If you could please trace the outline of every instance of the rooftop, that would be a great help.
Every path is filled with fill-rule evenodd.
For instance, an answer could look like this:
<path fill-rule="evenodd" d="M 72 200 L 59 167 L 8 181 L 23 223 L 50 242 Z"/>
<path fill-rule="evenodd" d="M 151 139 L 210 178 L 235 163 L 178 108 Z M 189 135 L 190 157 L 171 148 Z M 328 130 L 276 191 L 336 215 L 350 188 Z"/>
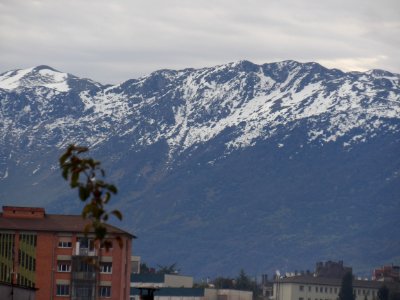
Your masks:
<path fill-rule="evenodd" d="M 155 290 L 154 293 L 155 296 L 160 296 L 179 297 L 203 297 L 205 292 L 205 288 L 160 288 L 162 289 Z M 130 290 L 130 295 L 139 295 L 140 293 L 140 289 L 131 287 Z"/>
<path fill-rule="evenodd" d="M 0 230 L 11 230 L 53 232 L 59 232 L 82 233 L 86 224 L 90 223 L 90 221 L 84 219 L 79 215 L 68 215 L 46 214 L 44 208 L 30 207 L 23 207 L 3 206 L 3 211 L 0 215 Z M 122 235 L 127 235 L 133 238 L 137 238 L 130 233 L 108 224 L 106 224 L 107 231 L 109 234 Z M 92 230 L 88 232 L 94 232 Z"/>
<path fill-rule="evenodd" d="M 295 276 L 283 278 L 279 279 L 279 283 L 288 283 L 303 284 L 307 285 L 308 284 L 317 285 L 340 286 L 342 281 L 341 278 L 316 277 L 309 275 L 298 275 L 300 276 Z M 388 285 L 388 283 L 379 281 L 365 280 L 359 280 L 353 279 L 353 288 L 374 288 L 379 289 L 383 284 Z M 277 280 L 274 281 L 277 282 Z"/>

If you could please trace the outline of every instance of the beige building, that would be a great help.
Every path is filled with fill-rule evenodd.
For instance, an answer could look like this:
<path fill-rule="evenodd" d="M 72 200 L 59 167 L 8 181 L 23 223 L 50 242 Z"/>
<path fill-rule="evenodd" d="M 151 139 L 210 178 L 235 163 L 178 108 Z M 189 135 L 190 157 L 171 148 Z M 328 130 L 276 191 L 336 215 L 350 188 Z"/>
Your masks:
<path fill-rule="evenodd" d="M 131 274 L 131 282 L 130 284 L 131 288 L 154 288 L 158 289 L 167 287 L 174 288 L 193 288 L 193 277 L 189 276 L 178 275 L 170 274 Z"/>
<path fill-rule="evenodd" d="M 230 290 L 224 289 L 202 288 L 162 288 L 155 291 L 154 294 L 154 300 L 252 300 L 253 293 L 248 291 Z M 140 300 L 139 291 L 135 289 L 131 289 L 131 300 Z"/>
<path fill-rule="evenodd" d="M 272 299 L 277 300 L 338 300 L 341 284 L 341 278 L 333 278 L 315 277 L 311 275 L 299 275 L 296 276 L 278 279 L 274 282 Z M 353 290 L 356 296 L 356 300 L 378 300 L 377 294 L 380 287 L 382 286 L 382 282 L 366 280 L 353 280 Z"/>
<path fill-rule="evenodd" d="M 227 289 L 201 288 L 193 288 L 193 277 L 187 276 L 168 274 L 131 274 L 131 287 L 130 300 L 151 299 L 151 295 L 149 298 L 149 293 L 153 293 L 154 297 L 154 300 L 252 300 L 253 293 L 248 291 L 233 290 Z"/>

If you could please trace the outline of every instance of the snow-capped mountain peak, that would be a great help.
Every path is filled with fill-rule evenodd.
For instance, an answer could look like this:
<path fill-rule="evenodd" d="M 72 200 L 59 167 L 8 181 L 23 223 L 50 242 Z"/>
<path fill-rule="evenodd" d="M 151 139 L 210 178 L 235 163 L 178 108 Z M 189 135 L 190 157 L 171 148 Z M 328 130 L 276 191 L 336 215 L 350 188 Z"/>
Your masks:
<path fill-rule="evenodd" d="M 326 143 L 342 138 L 344 144 L 350 145 L 376 133 L 383 126 L 388 126 L 384 119 L 398 119 L 400 115 L 400 82 L 399 75 L 380 70 L 344 73 L 336 69 L 327 69 L 316 63 L 301 63 L 291 60 L 261 65 L 244 60 L 219 66 L 200 69 L 160 70 L 138 79 L 132 79 L 115 86 L 106 86 L 43 66 L 22 70 L 10 71 L 0 75 L 0 87 L 6 91 L 23 90 L 30 102 L 29 106 L 25 105 L 22 111 L 13 111 L 15 116 L 29 115 L 30 120 L 35 107 L 40 118 L 31 121 L 32 131 L 45 119 L 50 137 L 57 133 L 61 125 L 68 135 L 72 128 L 81 127 L 80 132 L 63 137 L 64 141 L 75 139 L 90 145 L 102 143 L 115 136 L 131 136 L 132 147 L 137 148 L 163 141 L 167 142 L 171 156 L 208 142 L 230 131 L 229 138 L 223 142 L 227 152 L 254 145 L 259 141 L 274 137 L 282 127 L 295 127 L 307 121 L 307 143 L 315 141 Z M 400 131 L 399 125 L 390 125 L 391 130 Z M 348 133 L 359 130 L 356 138 Z M 65 144 L 61 141 L 57 145 Z"/>
<path fill-rule="evenodd" d="M 50 67 L 42 65 L 37 67 L 32 68 L 9 71 L 4 73 L 0 75 L 0 88 L 8 90 L 12 90 L 22 88 L 28 88 L 45 87 L 49 89 L 55 90 L 59 92 L 66 92 L 70 90 L 67 80 L 69 75 L 65 73 L 60 72 Z"/>

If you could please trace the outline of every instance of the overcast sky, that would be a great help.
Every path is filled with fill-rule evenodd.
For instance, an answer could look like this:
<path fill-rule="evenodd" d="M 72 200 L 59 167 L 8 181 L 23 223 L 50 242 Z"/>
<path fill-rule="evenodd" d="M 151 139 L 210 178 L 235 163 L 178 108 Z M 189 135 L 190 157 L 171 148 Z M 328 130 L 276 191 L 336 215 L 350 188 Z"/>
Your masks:
<path fill-rule="evenodd" d="M 316 61 L 328 67 L 346 70 L 364 70 L 378 68 L 400 73 L 400 0 L 394 0 L 278 0 L 103 0 L 0 0 L 0 73 L 11 69 L 24 68 L 45 64 L 62 71 L 93 79 L 102 83 L 117 83 L 144 75 L 156 70 L 165 68 L 176 69 L 212 66 L 245 59 L 258 64 L 291 59 L 303 62 Z"/>

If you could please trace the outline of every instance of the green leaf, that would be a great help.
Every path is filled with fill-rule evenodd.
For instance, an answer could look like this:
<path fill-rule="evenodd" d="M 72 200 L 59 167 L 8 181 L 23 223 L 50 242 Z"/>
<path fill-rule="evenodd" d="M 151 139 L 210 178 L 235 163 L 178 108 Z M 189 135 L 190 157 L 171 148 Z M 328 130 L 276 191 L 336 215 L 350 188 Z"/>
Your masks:
<path fill-rule="evenodd" d="M 86 152 L 89 150 L 88 147 L 76 147 L 75 150 L 76 150 L 78 154 Z"/>
<path fill-rule="evenodd" d="M 95 228 L 95 235 L 97 239 L 102 240 L 103 240 L 107 232 L 107 230 L 105 226 L 104 225 L 100 225 Z"/>
<path fill-rule="evenodd" d="M 74 188 L 78 186 L 79 174 L 81 173 L 77 172 L 73 172 L 71 178 L 71 182 L 70 184 L 71 188 Z"/>
<path fill-rule="evenodd" d="M 122 220 L 122 213 L 118 210 L 114 210 L 110 213 L 112 214 L 118 218 L 120 220 Z"/>
<path fill-rule="evenodd" d="M 107 184 L 107 189 L 112 192 L 112 193 L 117 194 L 117 189 L 114 185 L 110 184 L 108 186 Z"/>
<path fill-rule="evenodd" d="M 85 186 L 81 185 L 80 187 L 79 185 L 79 196 L 82 201 L 84 201 L 88 199 L 90 195 L 90 190 Z"/>
<path fill-rule="evenodd" d="M 88 215 L 93 214 L 93 206 L 90 202 L 90 204 L 85 205 L 82 211 L 82 216 L 83 218 L 87 218 Z"/>
<path fill-rule="evenodd" d="M 106 205 L 109 201 L 111 197 L 111 194 L 108 192 L 106 192 L 104 196 L 104 199 L 103 200 Z"/>
<path fill-rule="evenodd" d="M 86 224 L 83 231 L 86 236 L 90 231 L 91 227 L 92 229 L 92 225 L 93 224 L 90 223 Z"/>
<path fill-rule="evenodd" d="M 62 166 L 66 161 L 69 156 L 69 153 L 65 153 L 60 157 L 59 162 L 60 166 Z"/>
<path fill-rule="evenodd" d="M 64 167 L 62 171 L 62 177 L 66 180 L 68 180 L 68 167 Z"/>

